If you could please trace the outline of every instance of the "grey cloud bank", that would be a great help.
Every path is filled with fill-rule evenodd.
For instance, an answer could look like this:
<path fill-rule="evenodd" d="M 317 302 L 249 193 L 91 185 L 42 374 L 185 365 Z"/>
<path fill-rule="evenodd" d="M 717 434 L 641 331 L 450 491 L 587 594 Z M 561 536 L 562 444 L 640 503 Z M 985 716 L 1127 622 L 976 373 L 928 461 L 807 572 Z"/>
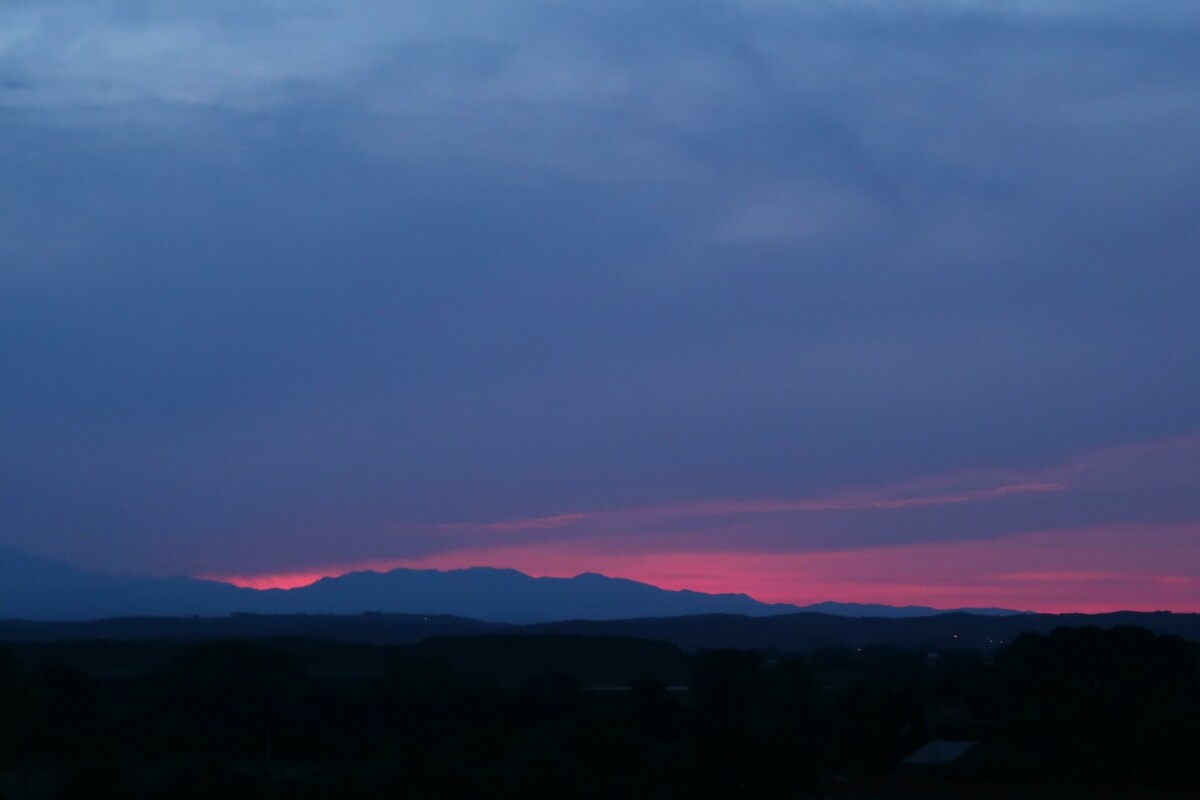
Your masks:
<path fill-rule="evenodd" d="M 0 543 L 103 570 L 231 573 L 413 555 L 477 542 L 436 526 L 734 498 L 804 497 L 974 468 L 1041 471 L 1102 446 L 1184 435 L 1200 428 L 1200 39 L 1200 10 L 1192 3 L 666 2 L 608 3 L 8 3 L 0 21 Z M 718 543 L 786 549 L 993 535 L 1081 520 L 1195 519 L 1195 485 L 1173 470 L 1162 504 L 1109 492 L 1031 499 L 1026 511 L 995 519 L 895 515 L 823 537 L 795 524 L 723 528 Z"/>

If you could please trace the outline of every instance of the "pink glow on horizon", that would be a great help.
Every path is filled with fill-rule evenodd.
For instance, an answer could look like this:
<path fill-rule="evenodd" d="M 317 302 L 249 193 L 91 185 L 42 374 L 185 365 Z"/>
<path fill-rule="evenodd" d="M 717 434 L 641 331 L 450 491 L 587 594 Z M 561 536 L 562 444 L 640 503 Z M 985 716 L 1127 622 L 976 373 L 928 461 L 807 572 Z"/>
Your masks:
<path fill-rule="evenodd" d="M 1200 548 L 1184 549 L 1200 537 L 1200 525 L 1192 524 L 1149 528 L 1118 526 L 1025 533 L 1000 539 L 929 543 L 803 554 L 778 554 L 742 552 L 598 553 L 587 549 L 586 542 L 555 545 L 524 545 L 447 553 L 422 559 L 387 562 L 316 572 L 224 578 L 235 585 L 257 588 L 289 588 L 358 569 L 386 570 L 397 567 L 450 570 L 482 565 L 513 568 L 537 576 L 569 577 L 587 571 L 641 581 L 668 589 L 744 593 L 764 602 L 786 602 L 801 605 L 826 601 L 935 606 L 940 608 L 994 606 L 1054 613 L 1094 613 L 1121 610 L 1200 612 Z"/>
<path fill-rule="evenodd" d="M 363 571 L 388 571 L 404 564 L 397 561 L 372 561 L 354 565 L 342 565 L 296 572 L 270 573 L 251 575 L 231 575 L 207 574 L 196 576 L 201 579 L 226 583 L 242 588 L 262 589 L 292 589 L 310 585 L 324 578 L 337 577 L 354 572 Z"/>
<path fill-rule="evenodd" d="M 993 606 L 1057 613 L 1127 610 L 1200 611 L 1200 557 L 1194 556 L 1181 562 L 1170 543 L 1151 543 L 1143 555 L 1129 555 L 1147 531 L 1122 527 L 1029 533 L 993 540 L 936 543 L 805 554 L 769 554 L 738 552 L 706 552 L 630 555 L 583 553 L 570 548 L 511 548 L 450 554 L 408 563 L 413 567 L 452 569 L 483 563 L 511 567 L 535 575 L 570 576 L 586 570 L 633 579 L 670 589 L 744 593 L 764 602 L 788 602 L 800 605 L 826 601 L 965 607 Z M 1200 531 L 1196 526 L 1148 532 L 1159 539 L 1196 539 Z"/>
<path fill-rule="evenodd" d="M 796 548 L 804 548 L 804 531 L 814 531 L 838 514 L 867 511 L 886 531 L 889 513 L 920 507 L 981 503 L 979 514 L 1004 513 L 1023 496 L 1080 492 L 1082 500 L 1112 492 L 1194 492 L 1200 463 L 1200 434 L 1096 449 L 1046 468 L 1021 472 L 980 469 L 933 475 L 882 486 L 797 498 L 709 500 L 590 512 L 580 511 L 515 520 L 398 525 L 398 530 L 446 533 L 446 551 L 423 558 L 380 561 L 271 574 L 224 576 L 216 579 L 254 588 L 291 588 L 355 570 L 402 567 L 452 569 L 476 566 L 510 567 L 534 575 L 568 577 L 585 571 L 630 578 L 668 588 L 745 593 L 762 600 L 804 604 L 829 600 L 964 607 L 989 605 L 1048 611 L 1159 610 L 1200 611 L 1200 522 L 1078 525 L 1068 529 L 1037 529 L 987 539 L 908 543 L 833 551 L 757 553 L 753 548 L 758 524 L 771 533 L 757 540 L 785 550 L 787 530 L 797 530 Z M 727 518 L 717 536 L 697 537 L 686 529 L 688 519 Z M 768 516 L 783 513 L 806 515 L 776 520 Z"/>
<path fill-rule="evenodd" d="M 251 576 L 231 575 L 207 575 L 196 576 L 201 579 L 227 583 L 242 588 L 248 588 L 260 590 L 271 589 L 292 589 L 310 585 L 323 578 L 337 576 L 354 570 L 340 571 L 336 569 L 327 569 L 308 572 L 255 575 Z"/>

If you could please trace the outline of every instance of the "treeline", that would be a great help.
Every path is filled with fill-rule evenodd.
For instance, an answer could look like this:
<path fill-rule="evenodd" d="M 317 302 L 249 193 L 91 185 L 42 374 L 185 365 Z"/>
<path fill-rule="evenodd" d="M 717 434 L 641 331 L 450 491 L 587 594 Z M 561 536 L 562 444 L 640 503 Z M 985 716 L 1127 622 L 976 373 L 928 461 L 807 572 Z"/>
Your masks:
<path fill-rule="evenodd" d="M 496 637 L 435 640 L 418 647 L 376 649 L 382 667 L 375 676 L 334 676 L 327 663 L 320 671 L 296 644 L 236 641 L 192 645 L 146 675 L 121 679 L 95 679 L 78 667 L 24 664 L 9 651 L 0 650 L 0 791 L 4 797 L 371 798 L 516 796 L 526 798 L 759 798 L 819 796 L 903 773 L 902 759 L 931 739 L 978 740 L 980 757 L 969 772 L 927 772 L 910 779 L 909 787 L 950 778 L 979 785 L 1195 787 L 1200 779 L 1200 661 L 1195 644 L 1129 627 L 1106 630 L 1082 628 L 1021 636 L 991 661 L 975 650 L 827 649 L 796 657 L 736 649 L 688 654 L 661 643 L 576 637 Z"/>

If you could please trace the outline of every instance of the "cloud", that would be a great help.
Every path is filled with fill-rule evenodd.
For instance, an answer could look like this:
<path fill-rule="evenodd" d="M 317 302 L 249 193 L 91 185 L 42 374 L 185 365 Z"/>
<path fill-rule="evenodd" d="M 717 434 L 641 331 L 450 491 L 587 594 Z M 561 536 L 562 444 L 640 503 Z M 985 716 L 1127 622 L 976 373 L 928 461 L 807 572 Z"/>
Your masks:
<path fill-rule="evenodd" d="M 603 520 L 614 527 L 644 522 L 698 518 L 740 517 L 805 512 L 834 512 L 892 510 L 918 507 L 950 505 L 990 500 L 1016 494 L 1032 494 L 1064 491 L 1069 487 L 1063 483 L 1028 482 L 962 490 L 947 494 L 913 494 L 891 487 L 878 491 L 860 491 L 827 497 L 799 499 L 724 500 L 699 502 L 597 513 L 578 512 L 531 519 L 478 523 L 438 523 L 437 528 L 445 530 L 474 530 L 492 532 L 555 530 Z"/>
<path fill-rule="evenodd" d="M 888 486 L 843 490 L 824 495 L 794 498 L 721 499 L 600 511 L 578 511 L 543 518 L 416 525 L 411 529 L 455 532 L 459 538 L 444 541 L 443 552 L 569 543 L 580 552 L 637 555 L 697 551 L 767 551 L 780 554 L 839 551 L 928 542 L 994 540 L 1041 530 L 1082 529 L 1118 525 L 1181 525 L 1200 518 L 1193 477 L 1200 473 L 1200 439 L 1187 437 L 1091 451 L 1054 466 L 1032 473 L 963 472 L 935 475 Z"/>
<path fill-rule="evenodd" d="M 596 535 L 597 549 L 633 543 L 722 551 L 740 540 L 775 553 L 1004 536 L 1045 526 L 1193 519 L 1186 448 L 1104 471 L 1062 472 L 1069 457 L 1200 430 L 1198 411 L 1200 201 L 1198 16 L 1194 4 L 918 2 L 323 3 L 142 4 L 8 2 L 0 14 L 0 404 L 0 526 L 7 544 L 114 570 L 242 572 L 428 556 L 484 544 L 474 525 L 505 525 L 509 540 Z M 936 476 L 930 485 L 888 495 L 917 476 Z"/>

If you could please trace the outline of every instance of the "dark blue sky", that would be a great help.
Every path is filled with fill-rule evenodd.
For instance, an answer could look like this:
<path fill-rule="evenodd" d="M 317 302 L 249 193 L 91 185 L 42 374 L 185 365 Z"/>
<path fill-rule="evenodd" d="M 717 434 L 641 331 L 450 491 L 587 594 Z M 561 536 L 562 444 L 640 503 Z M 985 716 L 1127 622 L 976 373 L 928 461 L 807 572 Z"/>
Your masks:
<path fill-rule="evenodd" d="M 572 573 L 599 564 L 635 577 L 803 597 L 771 586 L 820 583 L 819 574 L 721 573 L 720 553 L 752 559 L 767 552 L 809 566 L 836 553 L 925 565 L 929 546 L 972 547 L 904 579 L 876 576 L 832 599 L 885 599 L 940 582 L 1029 536 L 1079 537 L 1077 566 L 1034 546 L 1004 575 L 979 572 L 971 586 L 1029 574 L 1131 605 L 1200 597 L 1200 443 L 1200 7 L 1190 0 L 1060 2 L 713 0 L 434 2 L 80 2 L 5 2 L 0 26 L 0 544 L 110 572 L 242 575 L 327 572 L 359 565 L 482 563 Z M 663 576 L 666 562 L 711 564 L 688 578 Z M 1162 554 L 1129 574 L 1130 551 Z"/>

